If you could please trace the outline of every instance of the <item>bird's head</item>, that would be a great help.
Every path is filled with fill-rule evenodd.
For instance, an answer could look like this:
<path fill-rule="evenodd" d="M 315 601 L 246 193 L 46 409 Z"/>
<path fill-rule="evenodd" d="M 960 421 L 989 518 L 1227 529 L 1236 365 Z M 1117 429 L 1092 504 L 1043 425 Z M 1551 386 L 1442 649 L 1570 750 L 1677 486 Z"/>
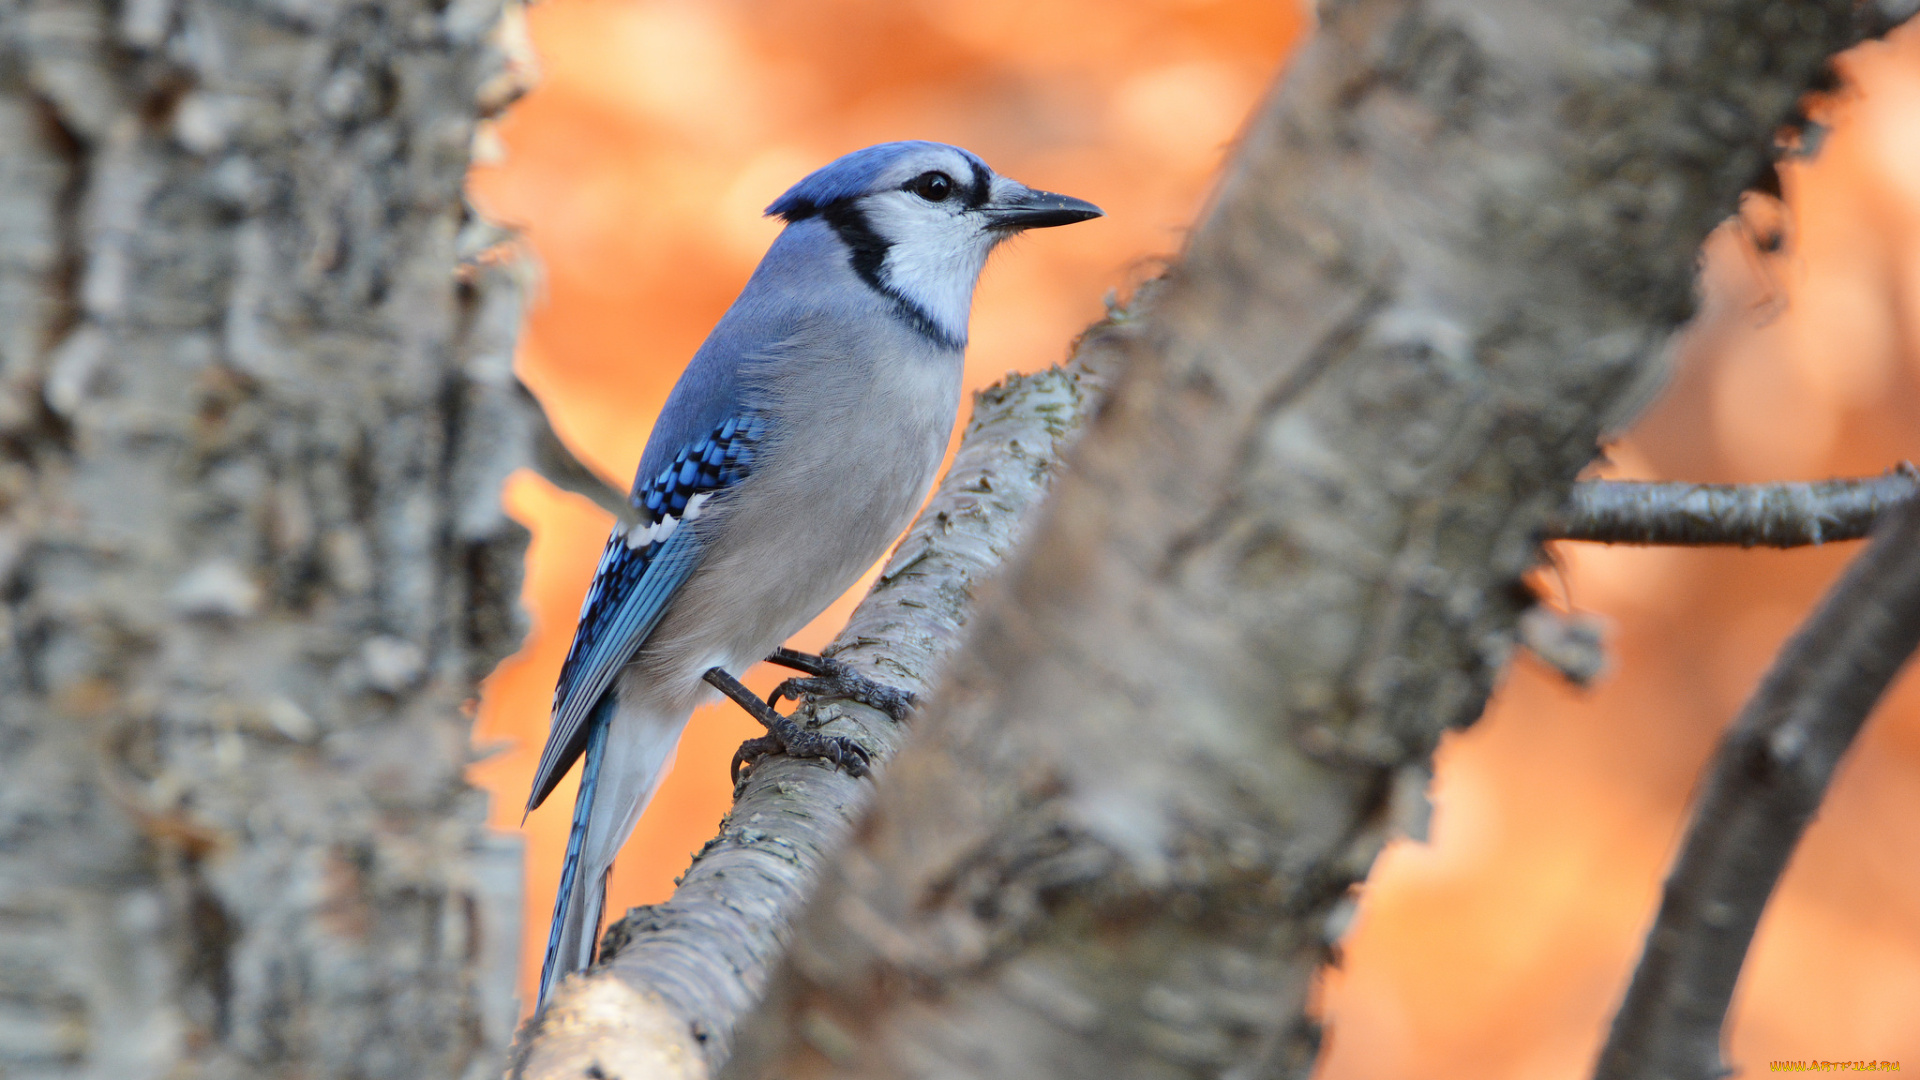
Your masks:
<path fill-rule="evenodd" d="M 1103 216 L 1100 208 L 1082 200 L 1034 189 L 993 172 L 978 156 L 960 148 L 935 142 L 909 141 L 876 145 L 848 154 L 806 177 L 769 206 L 767 213 L 793 223 L 820 218 L 847 248 L 850 265 L 865 283 L 891 299 L 918 328 L 954 347 L 965 345 L 972 292 L 989 253 L 1002 241 L 1026 229 L 1057 226 Z"/>

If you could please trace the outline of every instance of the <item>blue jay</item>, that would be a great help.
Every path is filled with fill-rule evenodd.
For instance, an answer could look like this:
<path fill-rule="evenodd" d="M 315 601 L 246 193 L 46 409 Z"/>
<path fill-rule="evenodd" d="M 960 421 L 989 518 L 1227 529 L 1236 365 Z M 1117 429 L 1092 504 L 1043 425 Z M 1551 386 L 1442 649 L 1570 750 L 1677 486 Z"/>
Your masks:
<path fill-rule="evenodd" d="M 536 771 L 527 811 L 540 806 L 576 759 L 585 758 L 540 985 L 542 1004 L 558 978 L 591 963 L 604 901 L 605 874 L 666 773 L 690 711 L 720 691 L 768 726 L 768 736 L 743 744 L 733 769 L 774 752 L 821 758 L 864 776 L 867 755 L 852 741 L 804 730 L 771 707 L 781 696 L 838 689 L 902 717 L 910 699 L 823 658 L 776 648 L 846 590 L 908 524 L 930 486 L 956 420 L 972 292 L 991 250 L 1018 231 L 1088 220 L 1104 213 L 1089 202 L 1036 190 L 996 174 L 972 152 L 928 141 L 876 145 L 847 155 L 806 177 L 767 208 L 786 224 L 738 297 L 684 370 L 650 435 L 630 497 L 642 523 L 612 529 L 556 686 L 550 733 Z M 732 675 L 765 658 L 813 677 L 787 682 L 763 704 Z"/>

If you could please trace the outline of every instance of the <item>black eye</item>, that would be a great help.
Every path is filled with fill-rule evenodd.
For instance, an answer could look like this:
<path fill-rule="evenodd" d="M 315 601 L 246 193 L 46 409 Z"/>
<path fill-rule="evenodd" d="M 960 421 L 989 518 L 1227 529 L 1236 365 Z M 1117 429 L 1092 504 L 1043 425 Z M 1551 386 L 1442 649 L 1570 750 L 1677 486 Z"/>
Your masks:
<path fill-rule="evenodd" d="M 931 171 L 917 176 L 906 185 L 907 190 L 930 202 L 940 202 L 945 200 L 953 193 L 953 179 L 943 172 Z"/>

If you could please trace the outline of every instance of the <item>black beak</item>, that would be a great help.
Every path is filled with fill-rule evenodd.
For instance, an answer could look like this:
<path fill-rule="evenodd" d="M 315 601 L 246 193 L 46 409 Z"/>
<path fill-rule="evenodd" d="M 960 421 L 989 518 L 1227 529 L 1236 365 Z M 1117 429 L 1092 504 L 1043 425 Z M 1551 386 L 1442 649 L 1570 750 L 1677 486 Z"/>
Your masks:
<path fill-rule="evenodd" d="M 979 212 L 985 215 L 991 228 L 1015 230 L 1060 226 L 1104 216 L 1104 211 L 1090 202 L 1046 191 L 1030 190 L 1012 204 L 980 206 Z"/>

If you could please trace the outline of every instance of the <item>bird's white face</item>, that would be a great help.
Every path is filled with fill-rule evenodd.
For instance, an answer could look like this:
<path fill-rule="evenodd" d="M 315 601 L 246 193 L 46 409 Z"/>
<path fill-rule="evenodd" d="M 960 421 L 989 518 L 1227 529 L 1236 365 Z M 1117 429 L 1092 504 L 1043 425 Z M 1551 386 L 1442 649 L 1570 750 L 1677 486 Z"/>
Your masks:
<path fill-rule="evenodd" d="M 997 175 L 976 160 L 949 148 L 935 147 L 895 160 L 849 208 L 855 216 L 829 214 L 840 234 L 855 251 L 855 265 L 877 287 L 914 307 L 946 341 L 965 342 L 972 294 L 989 254 L 998 244 L 1026 228 L 1063 224 L 1099 215 L 1098 209 L 1077 200 L 1032 190 L 1014 180 Z"/>
<path fill-rule="evenodd" d="M 991 250 L 1018 230 L 993 226 L 981 206 L 1016 201 L 1028 189 L 952 153 L 931 153 L 898 164 L 899 183 L 858 200 L 872 230 L 888 244 L 879 271 L 880 282 L 923 311 L 951 339 L 964 341 L 973 291 Z"/>

